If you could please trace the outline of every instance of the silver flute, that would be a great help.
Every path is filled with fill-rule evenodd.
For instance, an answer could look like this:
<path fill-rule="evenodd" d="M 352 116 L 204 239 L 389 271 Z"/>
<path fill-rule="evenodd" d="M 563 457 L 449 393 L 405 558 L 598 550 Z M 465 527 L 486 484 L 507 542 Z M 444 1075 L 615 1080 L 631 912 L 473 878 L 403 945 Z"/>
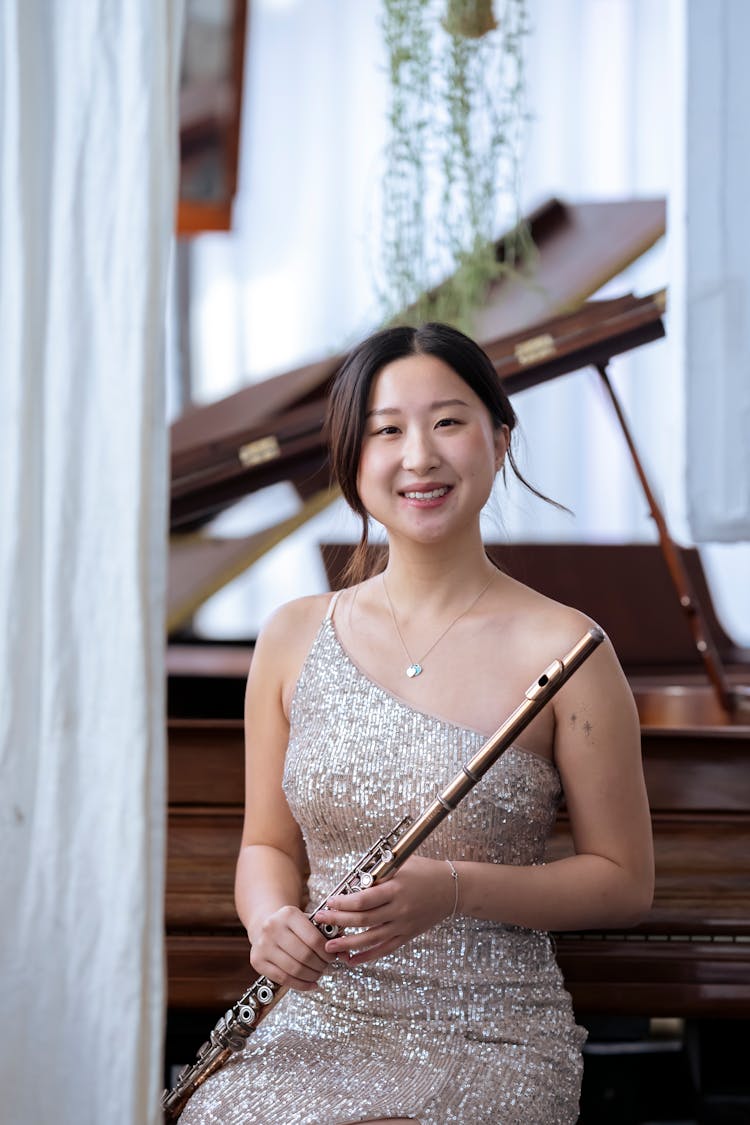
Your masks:
<path fill-rule="evenodd" d="M 387 880 L 455 808 L 570 677 L 604 640 L 605 634 L 599 627 L 593 627 L 565 655 L 551 663 L 527 690 L 521 703 L 415 820 L 406 816 L 386 835 L 377 840 L 329 894 L 308 914 L 308 918 L 325 937 L 331 938 L 339 932 L 338 926 L 315 923 L 314 917 L 336 895 L 356 892 Z M 164 1091 L 162 1102 L 165 1122 L 176 1122 L 194 1091 L 223 1066 L 233 1054 L 244 1049 L 247 1039 L 288 989 L 261 975 L 218 1021 L 192 1063 L 182 1069 L 173 1089 Z"/>

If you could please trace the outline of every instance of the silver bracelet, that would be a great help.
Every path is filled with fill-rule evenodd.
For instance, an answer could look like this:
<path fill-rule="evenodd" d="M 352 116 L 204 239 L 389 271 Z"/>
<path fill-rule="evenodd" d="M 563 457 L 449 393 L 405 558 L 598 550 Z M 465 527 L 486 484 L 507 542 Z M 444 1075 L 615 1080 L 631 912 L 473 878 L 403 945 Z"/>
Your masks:
<path fill-rule="evenodd" d="M 446 921 L 452 921 L 457 912 L 459 899 L 459 884 L 458 873 L 452 862 L 448 859 L 444 860 L 449 866 L 454 883 L 454 902 L 452 911 Z"/>

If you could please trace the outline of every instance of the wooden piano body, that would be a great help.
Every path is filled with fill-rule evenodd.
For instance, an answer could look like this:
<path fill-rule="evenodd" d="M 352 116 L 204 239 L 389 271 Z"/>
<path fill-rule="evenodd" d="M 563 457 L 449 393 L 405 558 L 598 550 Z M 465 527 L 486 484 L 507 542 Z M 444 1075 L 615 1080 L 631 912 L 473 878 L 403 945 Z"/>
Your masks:
<path fill-rule="evenodd" d="M 692 649 L 690 634 L 667 582 L 659 547 L 648 545 L 517 545 L 492 547 L 493 557 L 514 576 L 586 610 L 606 628 L 625 665 L 641 715 L 644 762 L 654 825 L 657 874 L 655 902 L 649 917 L 631 932 L 557 934 L 559 959 L 577 1008 L 580 1012 L 675 1016 L 728 1016 L 750 1018 L 750 725 L 723 715 Z M 248 979 L 248 949 L 232 904 L 233 867 L 241 830 L 243 778 L 242 696 L 251 647 L 173 646 L 170 652 L 169 782 L 170 786 L 167 938 L 170 1007 L 219 1010 L 235 999 Z M 750 676 L 750 654 L 736 648 L 713 619 L 731 676 L 746 682 Z M 326 566 L 335 586 L 349 547 L 324 547 Z M 704 598 L 709 598 L 697 551 L 682 552 Z M 562 809 L 550 854 L 561 854 L 568 847 L 566 817 Z"/>

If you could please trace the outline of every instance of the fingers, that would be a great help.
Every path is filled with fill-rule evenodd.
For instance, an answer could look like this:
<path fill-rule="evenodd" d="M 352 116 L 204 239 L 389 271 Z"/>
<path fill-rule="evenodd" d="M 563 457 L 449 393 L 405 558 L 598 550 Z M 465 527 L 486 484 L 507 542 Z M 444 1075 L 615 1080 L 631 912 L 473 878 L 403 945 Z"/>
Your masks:
<path fill-rule="evenodd" d="M 383 926 L 375 926 L 358 934 L 347 934 L 332 938 L 326 945 L 326 952 L 335 956 L 340 956 L 351 964 L 360 964 L 364 961 L 372 961 L 386 953 L 391 953 L 406 941 L 405 934 L 396 933 L 392 924 Z"/>
<path fill-rule="evenodd" d="M 358 911 L 323 910 L 317 912 L 314 919 L 317 924 L 333 924 L 342 929 L 369 928 L 383 923 L 393 918 L 393 911 L 384 906 L 370 910 Z"/>
<path fill-rule="evenodd" d="M 296 975 L 292 972 L 287 972 L 281 964 L 276 964 L 272 961 L 261 961 L 257 963 L 251 962 L 258 973 L 285 988 L 301 991 L 311 991 L 317 989 L 320 974 L 315 974 L 310 980 L 309 976 Z"/>
<path fill-rule="evenodd" d="M 345 928 L 368 928 L 382 923 L 393 917 L 393 887 L 388 884 L 347 895 L 332 896 L 328 901 L 326 908 L 317 911 L 314 917 L 315 923 L 329 923 Z"/>
<path fill-rule="evenodd" d="M 252 966 L 278 983 L 287 984 L 286 978 L 291 977 L 314 984 L 333 958 L 329 955 L 325 960 L 312 954 L 300 943 L 290 942 L 287 947 L 279 946 L 273 948 L 254 951 L 251 960 Z"/>
<path fill-rule="evenodd" d="M 394 933 L 394 915 L 393 886 L 369 888 L 365 891 L 344 895 L 334 896 L 328 900 L 327 907 L 316 912 L 314 919 L 315 923 L 330 923 L 340 927 L 343 932 L 328 941 L 325 946 L 326 954 L 340 958 L 350 965 L 368 962 L 396 949 L 407 939 L 406 935 Z"/>
<path fill-rule="evenodd" d="M 392 900 L 396 884 L 393 879 L 382 884 L 377 884 L 366 889 L 350 893 L 331 896 L 327 901 L 328 908 L 347 912 L 369 910 L 386 904 Z"/>
<path fill-rule="evenodd" d="M 266 920 L 252 947 L 250 960 L 255 970 L 282 986 L 304 990 L 314 988 L 318 979 L 334 959 L 336 955 L 327 951 L 324 938 L 301 911 L 290 907 L 278 911 Z"/>
<path fill-rule="evenodd" d="M 331 938 L 324 947 L 328 956 L 339 956 L 351 965 L 361 964 L 375 959 L 393 951 L 432 927 L 449 913 L 448 896 L 452 904 L 455 894 L 451 874 L 443 861 L 411 856 L 399 871 L 386 882 L 354 893 L 332 896 L 326 903 L 326 907 L 317 911 L 313 920 L 319 924 L 327 923 L 339 927 L 342 932 Z"/>

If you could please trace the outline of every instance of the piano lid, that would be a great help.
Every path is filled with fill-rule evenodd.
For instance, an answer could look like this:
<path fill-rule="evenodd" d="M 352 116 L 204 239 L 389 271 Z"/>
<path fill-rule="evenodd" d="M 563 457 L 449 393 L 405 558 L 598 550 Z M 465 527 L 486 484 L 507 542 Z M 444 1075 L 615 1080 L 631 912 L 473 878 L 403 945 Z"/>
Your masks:
<path fill-rule="evenodd" d="M 170 436 L 173 479 L 178 479 L 189 471 L 195 459 L 206 461 L 210 459 L 212 448 L 220 452 L 234 437 L 239 441 L 248 428 L 260 426 L 267 420 L 295 406 L 299 406 L 320 395 L 328 381 L 340 365 L 341 357 L 335 356 L 276 375 L 248 386 L 213 403 L 189 410 L 172 424 Z"/>
<path fill-rule="evenodd" d="M 649 249 L 664 235 L 666 228 L 666 204 L 664 198 L 582 203 L 572 206 L 553 199 L 531 214 L 528 221 L 537 256 L 531 275 L 505 276 L 493 286 L 483 307 L 477 315 L 475 336 L 482 342 L 522 331 L 558 314 L 572 311 L 610 280 L 617 276 Z"/>
<path fill-rule="evenodd" d="M 666 308 L 666 291 L 662 290 L 641 299 L 631 295 L 611 300 L 589 301 L 576 312 L 554 318 L 513 335 L 487 341 L 484 345 L 507 392 L 513 394 L 586 366 L 606 366 L 613 357 L 663 337 L 665 333 L 662 317 Z"/>
<path fill-rule="evenodd" d="M 194 530 L 244 495 L 281 480 L 292 480 L 303 497 L 308 497 L 328 481 L 326 438 L 324 432 L 326 399 L 324 393 L 332 369 L 327 367 L 328 375 L 319 395 L 311 396 L 307 402 L 241 428 L 236 426 L 223 438 L 199 445 L 175 458 L 172 482 L 171 530 Z M 642 298 L 630 296 L 604 301 L 589 301 L 575 313 L 556 317 L 515 335 L 483 342 L 509 395 L 587 365 L 601 366 L 617 355 L 663 336 L 664 291 Z"/>

